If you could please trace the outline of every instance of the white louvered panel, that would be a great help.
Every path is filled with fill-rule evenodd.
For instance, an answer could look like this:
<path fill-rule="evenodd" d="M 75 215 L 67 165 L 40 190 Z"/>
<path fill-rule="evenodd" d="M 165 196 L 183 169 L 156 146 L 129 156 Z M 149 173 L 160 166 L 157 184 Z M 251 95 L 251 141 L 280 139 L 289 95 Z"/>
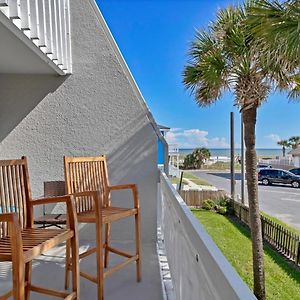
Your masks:
<path fill-rule="evenodd" d="M 45 15 L 46 33 L 46 46 L 47 44 L 46 50 L 46 54 L 50 54 L 52 55 L 53 51 L 53 41 L 52 22 L 52 15 L 51 0 L 45 0 Z M 52 56 L 51 57 L 49 56 L 52 60 Z"/>
<path fill-rule="evenodd" d="M 30 13 L 30 0 L 21 0 L 20 6 L 21 12 L 21 29 L 24 30 L 30 30 L 31 26 Z"/>
<path fill-rule="evenodd" d="M 32 40 L 38 40 L 40 36 L 39 23 L 39 13 L 38 4 L 38 0 L 30 0 L 30 11 L 31 27 L 30 36 Z"/>
<path fill-rule="evenodd" d="M 21 15 L 20 1 L 22 1 L 20 0 L 9 0 L 9 17 L 12 19 L 20 19 Z M 22 0 L 23 1 L 25 0 Z"/>
<path fill-rule="evenodd" d="M 71 29 L 70 10 L 70 4 L 69 0 L 66 0 L 66 22 L 67 28 L 66 26 L 67 40 L 67 73 L 72 73 L 72 57 L 71 38 Z"/>
<path fill-rule="evenodd" d="M 66 17 L 65 4 L 66 0 L 61 0 L 61 5 L 62 21 L 62 25 L 61 29 L 62 33 L 62 39 L 63 63 L 62 69 L 65 70 L 67 70 L 67 36 L 66 27 L 67 29 L 66 22 Z"/>
<path fill-rule="evenodd" d="M 58 36 L 57 29 L 58 31 L 57 24 L 57 9 L 56 0 L 51 0 L 52 21 L 52 34 L 53 40 L 52 59 L 56 64 L 58 61 L 58 55 L 57 50 L 58 40 Z"/>
<path fill-rule="evenodd" d="M 57 0 L 58 10 L 58 32 L 59 42 L 58 47 L 59 59 L 58 66 L 61 68 L 63 68 L 64 58 L 65 60 L 63 49 L 63 38 L 64 34 L 62 28 L 63 20 L 62 22 L 63 14 L 63 0 Z"/>
<path fill-rule="evenodd" d="M 38 0 L 38 10 L 39 22 L 39 26 L 40 36 L 38 45 L 40 46 L 42 51 L 45 52 L 46 52 L 46 34 L 47 34 L 46 30 L 46 26 L 45 9 L 45 0 Z"/>

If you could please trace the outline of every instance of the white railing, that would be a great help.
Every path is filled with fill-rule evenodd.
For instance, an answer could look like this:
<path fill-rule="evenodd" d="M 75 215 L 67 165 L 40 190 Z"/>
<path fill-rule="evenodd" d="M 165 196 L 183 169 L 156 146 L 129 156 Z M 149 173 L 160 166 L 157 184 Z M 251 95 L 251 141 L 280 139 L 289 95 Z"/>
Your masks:
<path fill-rule="evenodd" d="M 160 172 L 160 197 L 158 219 L 162 231 L 164 244 L 177 300 L 209 299 L 228 300 L 233 300 L 237 299 L 250 300 L 256 299 L 250 290 L 238 275 L 217 247 L 201 225 L 200 225 L 182 199 L 176 191 L 165 174 Z"/>
<path fill-rule="evenodd" d="M 169 151 L 169 153 L 179 153 L 179 148 L 177 144 L 170 144 L 168 145 Z"/>
<path fill-rule="evenodd" d="M 71 37 L 70 26 L 70 7 L 69 0 L 0 0 L 0 14 L 4 14 L 32 43 L 34 45 L 39 48 L 41 52 L 45 55 L 60 69 L 66 74 L 72 73 Z"/>

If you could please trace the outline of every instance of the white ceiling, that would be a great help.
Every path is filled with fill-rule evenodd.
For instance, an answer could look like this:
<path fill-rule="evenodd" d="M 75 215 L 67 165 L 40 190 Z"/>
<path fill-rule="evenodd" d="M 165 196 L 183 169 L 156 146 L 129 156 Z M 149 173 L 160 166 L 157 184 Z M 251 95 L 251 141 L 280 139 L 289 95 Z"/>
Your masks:
<path fill-rule="evenodd" d="M 63 73 L 41 50 L 19 29 L 8 19 L 0 12 L 0 74 L 58 74 L 63 75 Z"/>

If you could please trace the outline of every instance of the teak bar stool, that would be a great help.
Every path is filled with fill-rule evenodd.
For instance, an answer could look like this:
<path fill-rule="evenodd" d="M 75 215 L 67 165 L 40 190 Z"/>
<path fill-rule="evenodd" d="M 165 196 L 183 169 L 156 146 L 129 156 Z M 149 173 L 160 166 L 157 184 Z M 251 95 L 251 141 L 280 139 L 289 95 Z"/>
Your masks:
<path fill-rule="evenodd" d="M 79 259 L 78 252 L 77 219 L 74 203 L 70 196 L 65 196 L 32 200 L 27 163 L 27 159 L 23 156 L 21 159 L 13 160 L 4 160 L 0 161 L 0 205 L 1 209 L 0 218 L 0 262 L 7 261 L 12 262 L 13 289 L 0 297 L 1 300 L 7 299 L 12 296 L 16 300 L 29 300 L 31 291 L 70 300 L 73 299 L 80 299 L 79 292 Z M 31 284 L 32 270 L 32 260 L 36 258 L 40 255 L 61 243 L 67 241 L 70 246 L 72 254 L 72 269 L 73 273 L 72 282 L 72 292 L 68 293 L 37 286 Z M 56 203 L 65 202 L 67 207 L 68 219 L 69 228 L 63 229 L 38 229 L 33 227 L 33 209 L 35 205 L 42 205 Z"/>
<path fill-rule="evenodd" d="M 140 228 L 140 212 L 138 192 L 136 184 L 131 184 L 112 186 L 109 185 L 106 156 L 101 156 L 97 157 L 65 157 L 64 162 L 66 190 L 68 194 L 72 194 L 77 198 L 76 207 L 78 222 L 87 223 L 96 223 L 96 247 L 89 250 L 79 255 L 80 259 L 96 252 L 97 256 L 97 275 L 94 276 L 80 271 L 80 275 L 93 282 L 98 285 L 98 300 L 103 300 L 103 280 L 114 272 L 124 267 L 131 262 L 136 262 L 136 269 L 137 281 L 141 281 Z M 128 217 L 135 217 L 135 223 L 136 253 L 133 255 L 110 246 L 110 223 Z M 134 204 L 134 208 L 124 208 L 112 206 L 111 199 L 111 192 L 114 190 L 124 190 L 127 189 L 132 190 Z M 125 261 L 114 266 L 104 272 L 103 269 L 108 267 L 109 252 L 125 257 Z M 68 277 L 70 262 L 70 252 L 67 250 L 66 265 L 66 288 L 68 288 Z M 105 241 L 103 247 L 102 237 L 102 227 L 105 223 Z M 97 191 L 97 194 L 93 193 L 84 193 L 88 191 Z M 103 249 L 104 247 L 104 262 L 103 259 Z"/>

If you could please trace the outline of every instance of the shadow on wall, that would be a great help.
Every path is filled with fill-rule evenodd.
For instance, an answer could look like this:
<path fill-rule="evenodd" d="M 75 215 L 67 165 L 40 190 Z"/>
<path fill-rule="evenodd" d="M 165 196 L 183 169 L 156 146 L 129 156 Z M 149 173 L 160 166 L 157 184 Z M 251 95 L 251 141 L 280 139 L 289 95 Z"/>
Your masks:
<path fill-rule="evenodd" d="M 9 134 L 47 95 L 56 91 L 61 84 L 66 80 L 67 76 L 39 75 L 0 75 L 0 144 Z"/>

